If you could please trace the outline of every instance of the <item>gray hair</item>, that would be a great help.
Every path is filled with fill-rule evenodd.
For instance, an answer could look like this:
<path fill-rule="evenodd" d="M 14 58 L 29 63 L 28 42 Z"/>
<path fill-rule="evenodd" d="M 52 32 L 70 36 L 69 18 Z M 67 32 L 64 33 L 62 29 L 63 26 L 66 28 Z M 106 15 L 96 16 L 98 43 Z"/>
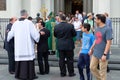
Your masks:
<path fill-rule="evenodd" d="M 20 11 L 21 16 L 25 16 L 27 13 L 28 12 L 24 9 Z"/>

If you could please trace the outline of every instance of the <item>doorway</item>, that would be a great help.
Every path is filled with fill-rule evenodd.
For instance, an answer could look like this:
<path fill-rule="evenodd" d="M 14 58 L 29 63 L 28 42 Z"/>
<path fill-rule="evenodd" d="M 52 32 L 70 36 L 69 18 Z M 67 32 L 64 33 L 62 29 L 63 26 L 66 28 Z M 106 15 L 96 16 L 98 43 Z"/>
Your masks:
<path fill-rule="evenodd" d="M 79 10 L 80 13 L 84 12 L 83 11 L 83 0 L 72 0 L 72 13 L 75 14 L 75 11 L 78 10 Z"/>
<path fill-rule="evenodd" d="M 75 14 L 75 11 L 78 10 L 79 10 L 80 13 L 84 12 L 83 11 L 83 0 L 65 0 L 65 13 L 70 13 Z"/>

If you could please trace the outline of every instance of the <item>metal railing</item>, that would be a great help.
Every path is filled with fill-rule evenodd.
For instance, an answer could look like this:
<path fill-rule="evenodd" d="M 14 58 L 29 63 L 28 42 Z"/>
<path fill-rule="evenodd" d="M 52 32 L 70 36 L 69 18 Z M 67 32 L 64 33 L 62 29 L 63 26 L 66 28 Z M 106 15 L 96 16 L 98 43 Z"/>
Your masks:
<path fill-rule="evenodd" d="M 112 22 L 113 35 L 112 45 L 116 45 L 120 46 L 120 18 L 111 18 Z"/>
<path fill-rule="evenodd" d="M 112 45 L 117 45 L 118 46 L 119 45 L 120 47 L 120 18 L 111 18 L 112 22 L 113 34 L 113 38 L 114 38 L 112 42 Z M 6 27 L 9 22 L 9 18 L 0 18 L 0 42 L 2 42 L 4 40 L 5 36 L 5 31 Z M 35 23 L 35 19 L 33 19 L 34 24 Z"/>

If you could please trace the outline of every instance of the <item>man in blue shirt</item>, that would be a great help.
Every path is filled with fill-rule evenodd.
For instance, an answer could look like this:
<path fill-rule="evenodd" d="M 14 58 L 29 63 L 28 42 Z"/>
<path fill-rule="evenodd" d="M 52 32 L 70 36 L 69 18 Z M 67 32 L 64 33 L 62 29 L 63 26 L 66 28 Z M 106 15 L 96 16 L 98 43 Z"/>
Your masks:
<path fill-rule="evenodd" d="M 83 35 L 82 40 L 82 46 L 79 53 L 78 67 L 79 72 L 80 76 L 80 80 L 85 80 L 83 72 L 83 68 L 86 67 L 86 70 L 87 80 L 90 80 L 90 67 L 89 69 L 90 62 L 90 58 L 89 54 L 88 54 L 91 47 L 94 41 L 94 37 L 93 33 L 91 33 L 89 32 L 90 28 L 90 24 L 88 23 L 84 23 L 82 29 L 83 33 L 82 37 Z"/>

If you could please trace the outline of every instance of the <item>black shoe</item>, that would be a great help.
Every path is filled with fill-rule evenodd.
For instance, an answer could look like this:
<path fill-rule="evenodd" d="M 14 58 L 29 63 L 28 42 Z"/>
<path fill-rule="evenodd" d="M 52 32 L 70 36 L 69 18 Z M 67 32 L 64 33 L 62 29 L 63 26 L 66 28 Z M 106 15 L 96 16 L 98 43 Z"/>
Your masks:
<path fill-rule="evenodd" d="M 69 77 L 73 77 L 77 74 L 74 73 L 73 74 L 69 74 Z"/>
<path fill-rule="evenodd" d="M 36 72 L 38 73 L 37 74 L 42 75 L 46 74 L 44 73 Z"/>
<path fill-rule="evenodd" d="M 35 76 L 34 79 L 38 79 L 38 76 Z"/>
<path fill-rule="evenodd" d="M 49 72 L 45 72 L 45 74 L 49 74 Z"/>
<path fill-rule="evenodd" d="M 11 74 L 15 74 L 15 72 L 11 72 L 13 71 L 9 72 Z"/>
<path fill-rule="evenodd" d="M 65 77 L 67 75 L 65 74 L 61 74 L 61 77 Z"/>
<path fill-rule="evenodd" d="M 107 73 L 111 72 L 110 71 L 110 69 L 107 69 Z"/>

